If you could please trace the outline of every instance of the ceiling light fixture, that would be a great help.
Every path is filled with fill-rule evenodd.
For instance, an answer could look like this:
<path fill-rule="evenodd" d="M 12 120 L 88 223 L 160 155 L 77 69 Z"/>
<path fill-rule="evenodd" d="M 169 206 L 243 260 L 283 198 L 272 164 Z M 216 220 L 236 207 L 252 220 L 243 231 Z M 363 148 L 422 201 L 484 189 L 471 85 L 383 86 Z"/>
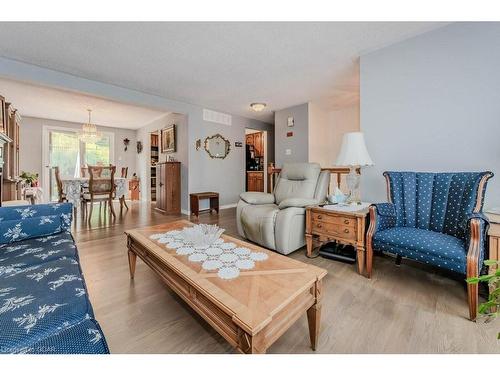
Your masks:
<path fill-rule="evenodd" d="M 92 110 L 91 109 L 87 109 L 88 113 L 88 122 L 83 124 L 82 129 L 79 135 L 79 139 L 84 142 L 87 143 L 97 142 L 101 137 L 101 133 L 99 132 L 98 131 L 96 125 L 91 123 L 91 114 Z"/>
<path fill-rule="evenodd" d="M 263 111 L 265 109 L 266 105 L 265 103 L 251 103 L 250 106 L 254 111 L 259 112 Z"/>

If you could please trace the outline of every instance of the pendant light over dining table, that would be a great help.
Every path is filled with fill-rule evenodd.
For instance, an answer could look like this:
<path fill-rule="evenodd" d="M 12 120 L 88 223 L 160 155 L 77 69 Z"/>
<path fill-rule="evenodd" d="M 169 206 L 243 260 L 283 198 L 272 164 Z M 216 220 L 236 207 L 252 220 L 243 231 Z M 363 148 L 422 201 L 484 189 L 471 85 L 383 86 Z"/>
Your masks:
<path fill-rule="evenodd" d="M 88 122 L 82 125 L 82 129 L 79 134 L 79 138 L 82 142 L 89 143 L 93 143 L 99 141 L 101 138 L 101 134 L 97 129 L 96 125 L 91 122 L 91 114 L 92 110 L 91 109 L 87 109 L 88 113 Z"/>

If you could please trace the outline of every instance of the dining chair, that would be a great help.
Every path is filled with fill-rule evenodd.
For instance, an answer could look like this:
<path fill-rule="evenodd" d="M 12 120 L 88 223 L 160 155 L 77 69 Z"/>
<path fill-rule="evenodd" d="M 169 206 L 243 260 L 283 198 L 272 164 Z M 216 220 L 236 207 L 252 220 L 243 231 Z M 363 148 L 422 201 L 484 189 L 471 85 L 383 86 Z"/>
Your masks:
<path fill-rule="evenodd" d="M 116 190 L 114 177 L 116 170 L 116 166 L 88 166 L 89 178 L 88 192 L 84 193 L 83 192 L 82 201 L 85 205 L 85 212 L 87 212 L 87 204 L 90 203 L 90 210 L 88 216 L 89 224 L 91 219 L 94 203 L 99 202 L 100 204 L 105 203 L 104 212 L 106 212 L 106 204 L 109 204 L 110 213 L 115 219 L 116 217 L 113 205 L 113 198 Z"/>
<path fill-rule="evenodd" d="M 63 189 L 62 181 L 60 175 L 60 170 L 58 166 L 53 167 L 53 168 L 55 176 L 57 189 L 58 195 L 58 202 L 60 203 L 68 201 Z"/>
<path fill-rule="evenodd" d="M 122 167 L 121 170 L 121 178 L 127 178 L 128 172 L 128 167 Z"/>

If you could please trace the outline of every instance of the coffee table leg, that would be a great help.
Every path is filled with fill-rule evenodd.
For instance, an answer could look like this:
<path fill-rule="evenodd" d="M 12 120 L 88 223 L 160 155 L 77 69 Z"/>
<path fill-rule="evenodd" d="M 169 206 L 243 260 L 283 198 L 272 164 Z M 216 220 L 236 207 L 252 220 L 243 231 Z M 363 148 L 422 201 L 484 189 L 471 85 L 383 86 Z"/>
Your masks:
<path fill-rule="evenodd" d="M 317 345 L 319 337 L 320 330 L 321 310 L 321 301 L 322 287 L 321 280 L 315 282 L 314 290 L 316 301 L 317 302 L 307 310 L 307 314 L 309 330 L 311 345 L 312 350 L 316 350 Z"/>
<path fill-rule="evenodd" d="M 244 331 L 240 329 L 238 336 L 238 350 L 245 354 L 266 354 L 266 349 L 261 346 L 263 345 L 257 345 L 257 343 L 262 341 L 259 336 L 253 337 Z"/>
<path fill-rule="evenodd" d="M 361 276 L 362 275 L 364 274 L 365 262 L 365 250 L 363 246 L 358 246 L 357 249 L 357 262 L 358 272 Z"/>
<path fill-rule="evenodd" d="M 130 274 L 130 278 L 133 279 L 135 279 L 134 278 L 136 263 L 137 256 L 133 251 L 129 250 L 128 253 L 128 257 Z"/>

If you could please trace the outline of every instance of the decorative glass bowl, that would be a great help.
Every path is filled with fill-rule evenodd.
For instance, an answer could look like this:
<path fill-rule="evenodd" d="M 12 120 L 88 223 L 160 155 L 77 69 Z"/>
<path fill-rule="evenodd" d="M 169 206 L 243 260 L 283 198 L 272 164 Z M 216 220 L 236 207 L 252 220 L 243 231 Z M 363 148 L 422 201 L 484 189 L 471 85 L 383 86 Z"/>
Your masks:
<path fill-rule="evenodd" d="M 182 230 L 180 236 L 183 238 L 184 242 L 191 244 L 193 246 L 209 246 L 219 239 L 224 231 L 224 229 L 219 228 L 217 225 L 199 224 L 191 227 L 187 227 Z"/>

